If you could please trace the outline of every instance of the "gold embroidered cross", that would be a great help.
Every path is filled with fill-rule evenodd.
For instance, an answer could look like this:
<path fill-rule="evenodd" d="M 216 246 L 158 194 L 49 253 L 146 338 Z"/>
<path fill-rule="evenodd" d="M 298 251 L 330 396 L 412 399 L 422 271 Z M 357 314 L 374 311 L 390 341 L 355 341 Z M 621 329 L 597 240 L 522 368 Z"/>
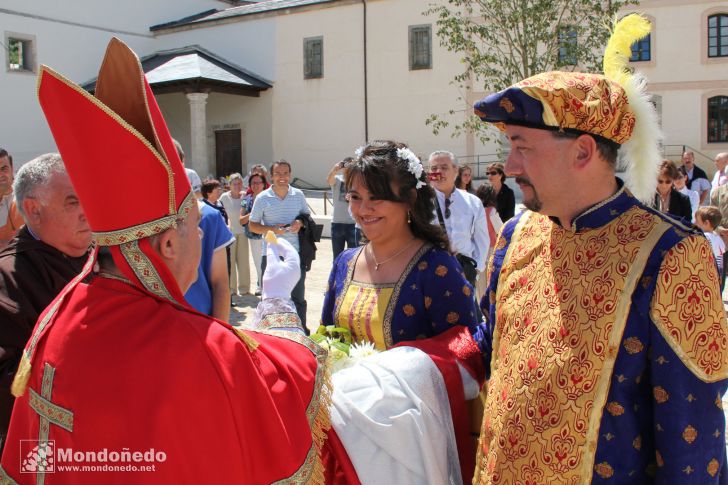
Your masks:
<path fill-rule="evenodd" d="M 29 405 L 40 417 L 39 435 L 38 440 L 40 445 L 48 444 L 49 433 L 51 423 L 71 432 L 73 431 L 73 412 L 55 404 L 51 401 L 53 382 L 55 372 L 55 368 L 46 362 L 44 366 L 41 389 L 41 394 L 39 394 L 31 388 L 29 388 Z M 46 468 L 39 468 L 36 477 L 36 483 L 40 485 L 44 484 Z"/>

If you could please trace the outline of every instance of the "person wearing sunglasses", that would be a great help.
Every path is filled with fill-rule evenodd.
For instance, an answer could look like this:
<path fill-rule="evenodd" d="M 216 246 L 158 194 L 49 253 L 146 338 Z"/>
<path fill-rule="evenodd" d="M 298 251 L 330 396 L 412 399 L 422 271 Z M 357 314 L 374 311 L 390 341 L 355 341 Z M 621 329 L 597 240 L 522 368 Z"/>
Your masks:
<path fill-rule="evenodd" d="M 493 163 L 488 166 L 486 170 L 487 179 L 496 191 L 496 209 L 501 220 L 504 222 L 513 217 L 515 212 L 515 195 L 512 189 L 505 184 L 506 177 L 503 163 Z"/>
<path fill-rule="evenodd" d="M 670 214 L 678 218 L 683 218 L 688 221 L 692 221 L 692 212 L 690 199 L 674 188 L 673 184 L 675 179 L 679 178 L 679 173 L 675 163 L 669 160 L 664 160 L 661 165 L 658 175 L 656 193 L 655 192 L 653 207 L 661 212 Z"/>

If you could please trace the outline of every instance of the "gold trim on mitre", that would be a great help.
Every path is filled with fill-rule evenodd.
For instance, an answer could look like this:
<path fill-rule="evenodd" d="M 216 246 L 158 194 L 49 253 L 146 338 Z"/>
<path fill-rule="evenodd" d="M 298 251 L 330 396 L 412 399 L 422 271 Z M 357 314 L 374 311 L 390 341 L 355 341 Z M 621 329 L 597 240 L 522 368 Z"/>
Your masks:
<path fill-rule="evenodd" d="M 189 213 L 192 208 L 197 202 L 193 192 L 189 192 L 183 201 L 178 212 L 146 223 L 114 231 L 98 232 L 93 233 L 95 239 L 100 246 L 109 246 L 120 245 L 135 240 L 141 239 L 159 234 L 168 229 L 175 227 L 180 218 L 184 219 Z"/>

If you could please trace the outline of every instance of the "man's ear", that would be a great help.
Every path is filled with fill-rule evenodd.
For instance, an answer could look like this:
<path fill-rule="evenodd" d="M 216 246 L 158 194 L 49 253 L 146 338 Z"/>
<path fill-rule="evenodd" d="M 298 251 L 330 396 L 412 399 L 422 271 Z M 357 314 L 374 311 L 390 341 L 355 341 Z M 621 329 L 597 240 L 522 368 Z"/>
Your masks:
<path fill-rule="evenodd" d="M 39 200 L 35 198 L 25 198 L 22 203 L 23 211 L 25 215 L 26 220 L 31 224 L 39 224 L 41 221 L 41 204 Z"/>
<path fill-rule="evenodd" d="M 597 153 L 597 148 L 595 139 L 592 136 L 584 134 L 577 137 L 574 145 L 575 155 L 575 164 L 576 168 L 585 168 Z"/>
<path fill-rule="evenodd" d="M 155 248 L 162 258 L 168 260 L 174 260 L 179 252 L 179 239 L 177 231 L 172 228 L 161 233 L 157 239 L 158 248 Z"/>

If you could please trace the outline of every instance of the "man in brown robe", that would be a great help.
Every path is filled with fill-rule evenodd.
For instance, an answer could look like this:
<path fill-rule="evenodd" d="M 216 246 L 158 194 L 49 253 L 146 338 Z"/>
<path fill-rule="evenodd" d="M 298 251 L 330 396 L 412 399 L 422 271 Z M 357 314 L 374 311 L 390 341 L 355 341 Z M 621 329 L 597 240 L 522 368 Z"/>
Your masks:
<path fill-rule="evenodd" d="M 0 443 L 4 442 L 14 401 L 10 389 L 21 355 L 38 317 L 67 283 L 80 273 L 86 260 L 91 240 L 91 232 L 80 204 L 59 154 L 45 154 L 31 161 L 21 167 L 14 181 L 15 198 L 26 224 L 0 253 Z"/>

